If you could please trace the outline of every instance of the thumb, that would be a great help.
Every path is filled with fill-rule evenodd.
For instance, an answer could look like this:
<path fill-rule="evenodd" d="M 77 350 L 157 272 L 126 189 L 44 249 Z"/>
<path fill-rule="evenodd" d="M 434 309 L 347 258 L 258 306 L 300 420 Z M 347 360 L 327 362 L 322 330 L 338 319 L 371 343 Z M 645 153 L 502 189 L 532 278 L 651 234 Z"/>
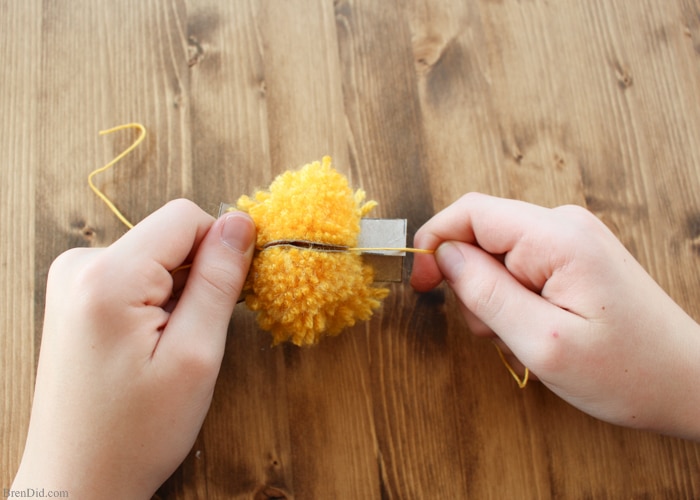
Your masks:
<path fill-rule="evenodd" d="M 173 311 L 164 336 L 170 337 L 161 339 L 177 349 L 199 350 L 220 356 L 223 352 L 227 329 L 234 306 L 240 294 L 250 266 L 254 250 L 255 236 L 255 226 L 252 220 L 247 214 L 240 212 L 232 212 L 215 221 L 198 248 L 183 291 L 176 307 Z"/>
<path fill-rule="evenodd" d="M 445 279 L 464 306 L 498 335 L 523 362 L 528 363 L 541 345 L 548 329 L 557 328 L 557 322 L 569 322 L 567 313 L 517 281 L 504 265 L 491 255 L 476 246 L 461 242 L 449 241 L 439 246 L 435 254 L 436 262 Z"/>

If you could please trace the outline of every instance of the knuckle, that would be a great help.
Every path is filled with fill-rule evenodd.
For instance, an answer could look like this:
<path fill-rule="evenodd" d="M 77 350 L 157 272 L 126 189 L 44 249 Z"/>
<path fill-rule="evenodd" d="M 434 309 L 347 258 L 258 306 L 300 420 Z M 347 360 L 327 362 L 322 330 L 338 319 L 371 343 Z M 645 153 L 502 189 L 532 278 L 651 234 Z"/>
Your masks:
<path fill-rule="evenodd" d="M 74 248 L 63 253 L 56 258 L 51 265 L 49 271 L 49 280 L 60 286 L 63 290 L 76 290 L 74 291 L 87 290 L 92 295 L 94 288 L 100 288 L 105 280 L 96 278 L 104 275 L 109 269 L 109 265 L 105 260 L 102 253 L 98 254 L 90 253 L 88 249 L 80 248 Z"/>
<path fill-rule="evenodd" d="M 595 259 L 602 254 L 607 252 L 611 234 L 606 225 L 596 216 L 586 208 L 576 205 L 566 205 L 555 209 L 561 218 L 558 238 L 566 248 L 575 249 L 579 258 Z"/>
<path fill-rule="evenodd" d="M 228 266 L 214 265 L 203 266 L 200 272 L 200 276 L 202 285 L 206 290 L 206 296 L 213 300 L 227 301 L 233 297 L 237 297 L 240 292 L 241 284 L 240 273 Z"/>
<path fill-rule="evenodd" d="M 178 373 L 188 373 L 195 380 L 199 380 L 215 376 L 219 369 L 222 357 L 222 353 L 219 352 L 207 345 L 201 345 L 197 346 L 190 346 L 186 349 L 180 349 L 178 359 Z"/>
<path fill-rule="evenodd" d="M 578 366 L 593 366 L 597 364 L 598 353 L 605 355 L 606 350 L 600 339 L 591 331 L 591 327 L 587 320 L 565 316 L 560 320 L 548 323 L 539 336 L 534 337 L 527 355 L 527 361 L 531 369 L 540 375 L 548 378 L 560 376 L 565 373 L 571 373 Z"/>
<path fill-rule="evenodd" d="M 110 312 L 114 307 L 114 299 L 115 293 L 114 280 L 109 277 L 114 274 L 114 268 L 101 250 L 80 248 L 68 250 L 55 259 L 49 269 L 46 292 L 46 315 L 57 314 L 61 317 L 67 314 L 75 319 L 92 327 L 104 323 Z"/>
<path fill-rule="evenodd" d="M 565 369 L 568 364 L 567 359 L 567 352 L 561 342 L 557 342 L 552 339 L 547 339 L 538 344 L 536 349 L 531 352 L 528 357 L 528 364 L 531 369 L 542 376 L 552 375 L 561 373 Z"/>
<path fill-rule="evenodd" d="M 162 209 L 170 213 L 170 217 L 177 220 L 196 220 L 203 215 L 210 216 L 203 211 L 197 204 L 190 200 L 185 198 L 179 198 L 169 201 Z"/>
<path fill-rule="evenodd" d="M 188 199 L 184 198 L 177 198 L 179 199 L 172 200 L 167 203 L 166 206 L 171 207 L 173 210 L 187 212 L 193 211 L 197 211 L 201 210 L 194 202 Z"/>
<path fill-rule="evenodd" d="M 475 282 L 469 283 L 467 286 L 474 290 L 478 290 L 474 297 L 473 301 L 469 308 L 475 316 L 487 323 L 493 318 L 495 318 L 501 313 L 504 308 L 504 295 L 499 291 L 500 285 L 499 280 L 487 279 L 482 279 Z"/>
<path fill-rule="evenodd" d="M 479 192 L 469 192 L 460 196 L 456 203 L 460 205 L 470 205 L 477 204 L 483 201 L 486 197 L 488 196 L 484 194 Z"/>
<path fill-rule="evenodd" d="M 81 247 L 77 247 L 66 250 L 53 260 L 49 269 L 49 278 L 61 279 L 63 280 L 72 275 L 75 269 L 79 269 L 85 265 L 90 259 L 85 258 L 89 255 L 95 252 L 95 249 Z"/>
<path fill-rule="evenodd" d="M 78 270 L 72 283 L 72 292 L 78 296 L 78 303 L 85 312 L 94 314 L 98 316 L 103 314 L 114 307 L 113 300 L 116 289 L 114 285 L 114 280 L 109 277 L 114 273 L 114 269 L 108 261 L 100 256 L 92 260 Z"/>
<path fill-rule="evenodd" d="M 582 206 L 576 205 L 565 205 L 553 209 L 565 220 L 561 221 L 570 229 L 570 232 L 574 232 L 578 234 L 582 233 L 588 235 L 599 232 L 604 225 L 594 214 Z"/>
<path fill-rule="evenodd" d="M 486 197 L 488 196 L 484 194 L 476 191 L 471 191 L 462 195 L 463 200 L 478 200 Z"/>

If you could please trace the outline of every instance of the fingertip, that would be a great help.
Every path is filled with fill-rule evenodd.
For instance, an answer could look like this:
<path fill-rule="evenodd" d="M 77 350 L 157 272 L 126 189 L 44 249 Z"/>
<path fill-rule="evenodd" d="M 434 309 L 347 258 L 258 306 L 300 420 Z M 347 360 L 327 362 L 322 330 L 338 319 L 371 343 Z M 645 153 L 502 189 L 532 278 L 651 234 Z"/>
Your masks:
<path fill-rule="evenodd" d="M 227 322 L 243 287 L 252 259 L 255 247 L 256 235 L 255 224 L 248 214 L 241 212 L 231 212 L 216 220 L 209 233 L 204 239 L 198 249 L 181 298 L 178 306 L 179 314 L 193 321 L 205 311 L 210 319 L 217 318 L 223 326 Z"/>
<path fill-rule="evenodd" d="M 462 274 L 465 263 L 465 258 L 458 245 L 452 242 L 443 242 L 437 249 L 435 253 L 435 259 L 437 266 L 445 278 L 450 282 L 454 282 L 458 280 Z"/>
<path fill-rule="evenodd" d="M 256 230 L 253 221 L 247 214 L 240 212 L 231 212 L 216 220 L 198 248 L 181 295 L 172 312 L 166 334 L 159 344 L 162 351 L 183 353 L 183 349 L 188 350 L 183 356 L 206 359 L 218 359 L 223 352 L 227 329 L 236 302 L 239 297 L 249 270 L 255 247 Z"/>
<path fill-rule="evenodd" d="M 251 217 L 247 214 L 243 212 L 231 212 L 222 218 L 220 237 L 221 243 L 225 246 L 234 251 L 243 254 L 251 254 L 254 246 L 256 235 L 256 227 Z"/>
<path fill-rule="evenodd" d="M 410 279 L 411 286 L 418 292 L 427 292 L 439 285 L 442 281 L 443 277 L 436 263 L 433 255 L 425 254 L 415 254 L 413 268 Z"/>
<path fill-rule="evenodd" d="M 435 261 L 434 254 L 426 254 L 416 253 L 414 256 L 413 267 L 410 279 L 410 284 L 417 292 L 426 292 L 431 290 L 440 284 L 444 280 Z M 439 243 L 424 224 L 415 234 L 413 241 L 414 248 L 428 250 L 434 250 Z"/>

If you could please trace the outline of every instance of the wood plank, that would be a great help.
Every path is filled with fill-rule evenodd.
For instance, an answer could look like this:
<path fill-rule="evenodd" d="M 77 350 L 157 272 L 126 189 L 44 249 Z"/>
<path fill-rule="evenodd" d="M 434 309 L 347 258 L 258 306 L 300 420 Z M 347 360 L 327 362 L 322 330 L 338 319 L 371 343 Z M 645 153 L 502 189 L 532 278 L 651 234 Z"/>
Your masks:
<path fill-rule="evenodd" d="M 262 7 L 259 2 L 232 2 L 198 1 L 188 3 L 185 24 L 189 57 L 188 62 L 191 86 L 188 104 L 192 117 L 193 166 L 194 200 L 216 216 L 220 202 L 235 203 L 241 194 L 252 194 L 254 189 L 268 185 L 273 177 L 269 154 L 268 111 L 263 41 L 259 25 Z"/>
<path fill-rule="evenodd" d="M 674 284 L 689 274 L 697 287 L 697 256 L 678 246 L 679 232 L 685 232 L 686 210 L 697 205 L 697 162 L 679 161 L 679 157 L 697 156 L 697 140 L 691 136 L 697 124 L 687 123 L 678 111 L 681 102 L 697 102 L 696 92 L 678 93 L 673 82 L 683 67 L 672 63 L 674 57 L 657 35 L 658 30 L 668 29 L 670 37 L 682 38 L 683 15 L 673 5 L 662 8 L 649 2 L 632 7 L 620 3 L 590 2 L 580 14 L 577 25 L 572 21 L 562 26 L 560 43 L 582 24 L 592 42 L 581 54 L 583 65 L 569 70 L 580 86 L 577 95 L 603 97 L 599 107 L 578 99 L 572 116 L 581 116 L 584 126 L 579 146 L 587 205 L 616 232 L 640 261 L 659 282 L 697 318 L 697 304 L 684 303 Z M 699 470 L 696 445 L 674 455 L 672 469 L 683 472 L 672 475 L 657 475 L 653 461 L 642 460 L 633 468 L 621 467 L 622 460 L 631 455 L 644 457 L 663 453 L 663 449 L 688 446 L 666 438 L 603 427 L 598 438 L 605 446 L 605 460 L 588 459 L 585 464 L 588 477 L 604 479 L 607 493 L 667 496 L 672 491 L 687 491 L 697 480 L 694 471 Z M 561 488 L 572 487 L 569 470 L 563 459 L 552 472 Z M 684 199 L 673 199 L 662 191 L 666 182 L 672 183 L 677 194 L 684 190 L 679 184 L 689 187 Z M 595 493 L 604 490 L 600 485 L 586 485 L 582 476 L 578 489 Z M 643 480 L 645 486 L 634 486 Z M 589 67 L 587 76 L 583 66 Z"/>
<path fill-rule="evenodd" d="M 267 102 L 270 149 L 270 158 L 274 175 L 319 159 L 325 155 L 330 155 L 340 170 L 347 174 L 348 157 L 347 148 L 348 140 L 342 98 L 336 35 L 332 2 L 324 0 L 297 0 L 280 3 L 273 0 L 261 0 L 260 5 L 260 16 L 258 20 L 264 58 L 265 91 Z"/>
<path fill-rule="evenodd" d="M 234 203 L 240 195 L 247 194 L 271 181 L 267 112 L 266 85 L 261 34 L 257 24 L 261 6 L 253 2 L 220 3 L 199 1 L 188 3 L 186 18 L 182 20 L 189 52 L 188 65 L 190 88 L 183 106 L 189 106 L 192 120 L 192 172 L 193 200 L 215 215 L 220 202 Z M 242 304 L 237 307 L 231 324 L 224 359 L 211 408 L 194 449 L 183 465 L 159 491 L 161 498 L 245 498 L 283 495 L 293 490 L 293 485 L 283 349 L 270 349 L 270 335 L 258 330 L 252 314 Z"/>
<path fill-rule="evenodd" d="M 8 488 L 19 465 L 28 426 L 35 371 L 34 358 L 33 319 L 34 313 L 33 250 L 35 241 L 34 208 L 36 152 L 33 136 L 36 126 L 40 44 L 41 36 L 40 1 L 7 4 L 0 19 L 0 58 L 4 67 L 0 77 L 0 150 L 2 154 L 0 162 L 0 375 L 3 381 L 0 391 L 2 406 L 0 413 L 0 440 L 2 447 L 0 454 L 0 486 Z"/>
<path fill-rule="evenodd" d="M 650 171 L 670 180 L 677 191 L 697 175 L 697 168 L 668 169 L 675 161 L 663 157 L 644 160 L 630 141 L 632 134 L 621 137 L 619 131 L 648 127 L 642 136 L 664 145 L 665 151 L 695 149 L 698 142 L 685 135 L 684 116 L 671 117 L 667 121 L 683 124 L 669 137 L 659 131 L 653 114 L 631 118 L 628 106 L 619 105 L 620 96 L 630 91 L 628 62 L 619 63 L 613 44 L 628 40 L 629 27 L 659 23 L 658 15 L 676 37 L 682 35 L 682 23 L 664 8 L 664 16 L 652 5 L 605 9 L 610 3 L 567 4 L 503 2 L 458 8 L 451 2 L 416 2 L 409 5 L 425 128 L 428 162 L 435 170 L 437 179 L 455 179 L 449 183 L 440 182 L 445 205 L 468 189 L 524 199 L 551 206 L 566 203 L 587 203 L 614 228 L 659 279 L 664 276 L 652 267 L 654 256 L 679 278 L 698 262 L 677 265 L 679 250 L 669 256 L 668 248 L 689 246 L 671 242 L 678 239 L 678 228 L 667 234 L 672 220 L 687 221 L 687 215 L 665 216 L 657 224 L 645 210 L 659 199 L 656 193 L 642 193 L 634 204 L 627 197 Z M 672 440 L 606 426 L 577 412 L 536 387 L 515 398 L 498 383 L 498 358 L 471 342 L 452 346 L 464 372 L 457 375 L 457 386 L 476 400 L 470 413 L 477 426 L 463 446 L 481 445 L 469 481 L 472 495 L 483 496 L 494 490 L 493 477 L 499 477 L 499 491 L 510 497 L 523 490 L 535 492 L 537 497 L 626 495 L 638 487 L 637 494 L 691 490 L 698 448 L 694 445 L 677 455 L 675 483 L 666 482 L 646 467 L 652 463 L 632 468 L 621 465 L 630 452 L 647 457 L 643 449 L 676 446 Z M 606 451 L 568 454 L 566 444 L 576 442 L 580 435 L 598 436 Z M 639 56 L 639 68 L 651 67 L 657 58 L 666 61 L 669 55 L 650 57 L 646 35 L 625 53 Z M 679 106 L 674 103 L 698 100 L 696 95 L 668 95 L 666 103 L 647 95 L 639 101 L 658 103 L 659 117 Z M 667 87 L 658 70 L 644 80 L 647 92 L 654 90 L 654 80 Z M 675 78 L 676 68 L 666 66 L 662 74 L 671 76 L 670 81 L 697 81 L 696 75 Z M 602 205 L 625 212 L 618 223 Z M 683 210 L 696 203 L 686 199 L 676 205 Z M 639 244 L 650 249 L 648 255 L 639 251 Z M 662 198 L 667 213 L 671 199 Z M 697 284 L 697 273 L 690 272 L 691 279 Z"/>
<path fill-rule="evenodd" d="M 142 121 L 149 131 L 145 144 L 116 168 L 97 177 L 96 182 L 132 222 L 137 222 L 167 201 L 190 191 L 187 173 L 191 162 L 188 143 L 181 140 L 187 118 L 174 104 L 182 91 L 186 65 L 184 57 L 173 59 L 172 54 L 184 49 L 178 38 L 179 30 L 178 13 L 169 7 L 161 9 L 140 4 L 135 8 L 122 4 L 105 7 L 89 1 L 68 10 L 46 3 L 43 14 L 42 37 L 42 78 L 38 148 L 39 177 L 42 181 L 36 192 L 42 203 L 37 207 L 36 224 L 42 236 L 36 246 L 36 275 L 39 282 L 44 282 L 50 262 L 64 250 L 77 246 L 104 246 L 117 239 L 126 229 L 87 187 L 86 180 L 89 171 L 105 164 L 135 140 L 135 132 L 126 131 L 103 137 L 96 135 L 99 130 L 136 120 Z M 37 290 L 36 304 L 43 304 L 43 291 Z M 37 307 L 37 321 L 41 323 L 41 307 Z M 65 126 L 66 116 L 70 116 L 70 127 Z"/>
<path fill-rule="evenodd" d="M 384 304 L 378 329 L 372 325 L 367 342 L 371 361 L 370 375 L 378 451 L 377 461 L 381 477 L 381 490 L 373 498 L 462 498 L 466 496 L 464 451 L 455 436 L 458 432 L 456 412 L 459 407 L 453 388 L 453 369 L 450 352 L 445 348 L 448 343 L 443 306 L 444 296 L 439 292 L 418 297 L 406 286 L 395 286 Z M 338 3 L 337 10 L 345 103 L 352 138 L 351 157 L 363 183 L 381 202 L 382 215 L 388 217 L 400 215 L 408 218 L 410 239 L 415 231 L 432 213 L 433 199 L 425 187 L 432 179 L 432 172 L 426 161 L 418 94 L 408 26 L 400 5 L 384 2 L 354 1 Z"/>
<path fill-rule="evenodd" d="M 3 376 L 1 487 L 9 486 L 23 448 L 40 336 L 46 273 L 53 258 L 69 247 L 107 245 L 125 230 L 86 186 L 86 175 L 125 148 L 135 136 L 130 131 L 99 138 L 99 129 L 138 119 L 149 128 L 148 141 L 117 168 L 97 181 L 134 222 L 172 198 L 187 196 L 215 215 L 219 204 L 268 185 L 276 174 L 330 153 L 339 169 L 380 204 L 376 216 L 408 218 L 410 235 L 435 212 L 471 189 L 547 205 L 584 204 L 607 223 L 655 278 L 694 317 L 700 320 L 700 65 L 700 4 L 697 0 L 579 1 L 337 0 L 235 0 L 176 0 L 168 3 L 74 1 L 69 8 L 48 2 L 5 0 L 0 25 L 0 58 L 8 69 L 0 77 L 0 163 L 0 282 L 0 370 Z M 159 498 L 475 498 L 488 497 L 576 498 L 659 497 L 692 498 L 700 496 L 700 444 L 614 427 L 584 415 L 535 382 L 520 392 L 489 343 L 470 336 L 454 296 L 443 287 L 420 296 L 404 284 L 396 285 L 375 318 L 313 348 L 270 347 L 270 336 L 256 327 L 252 312 L 240 306 L 234 314 L 212 407 L 190 456 L 159 491 Z"/>
<path fill-rule="evenodd" d="M 291 442 L 291 466 L 294 488 L 290 495 L 309 498 L 376 497 L 379 486 L 370 398 L 367 392 L 367 355 L 359 336 L 365 331 L 363 326 L 358 326 L 311 349 L 300 349 L 291 345 L 282 347 L 284 354 L 289 438 Z M 338 171 L 350 176 L 353 184 L 360 185 L 348 161 L 348 142 L 338 58 L 335 16 L 332 1 L 297 0 L 282 3 L 270 1 L 261 2 L 259 24 L 264 50 L 264 64 L 271 162 L 274 174 L 330 154 Z"/>
<path fill-rule="evenodd" d="M 36 292 L 36 324 L 41 325 L 44 298 L 43 287 L 50 263 L 61 252 L 76 246 L 107 246 L 127 230 L 87 187 L 87 175 L 94 169 L 105 164 L 127 147 L 137 136 L 132 130 L 101 137 L 96 132 L 119 124 L 141 121 L 148 130 L 147 141 L 114 169 L 95 178 L 95 182 L 134 224 L 172 198 L 192 196 L 190 126 L 187 45 L 183 33 L 184 5 L 181 1 L 158 5 L 129 2 L 108 5 L 90 1 L 73 3 L 69 10 L 47 2 L 42 11 L 42 70 L 38 136 L 38 198 L 41 202 L 36 210 L 36 227 L 41 236 L 36 245 L 36 281 L 42 285 Z M 36 328 L 37 355 L 41 331 Z"/>
<path fill-rule="evenodd" d="M 446 206 L 467 191 L 481 191 L 503 196 L 514 196 L 545 204 L 556 204 L 550 193 L 563 194 L 552 186 L 576 190 L 576 175 L 568 173 L 563 180 L 551 172 L 554 157 L 552 132 L 540 139 L 530 123 L 518 123 L 515 119 L 531 119 L 521 113 L 513 113 L 508 98 L 518 101 L 517 93 L 529 90 L 509 87 L 500 58 L 500 38 L 492 33 L 510 32 L 505 28 L 489 29 L 487 16 L 474 4 L 457 4 L 453 2 L 420 2 L 406 2 L 425 133 L 426 154 L 431 173 L 431 187 L 437 207 Z M 547 498 L 547 461 L 531 427 L 538 417 L 527 412 L 526 398 L 543 391 L 537 386 L 528 388 L 529 394 L 519 392 L 489 343 L 469 337 L 453 295 L 448 293 L 445 308 L 448 351 L 453 353 L 455 408 L 458 423 L 453 438 L 462 451 L 465 497 L 487 497 L 497 490 L 501 496 L 520 496 L 526 491 L 534 497 Z"/>

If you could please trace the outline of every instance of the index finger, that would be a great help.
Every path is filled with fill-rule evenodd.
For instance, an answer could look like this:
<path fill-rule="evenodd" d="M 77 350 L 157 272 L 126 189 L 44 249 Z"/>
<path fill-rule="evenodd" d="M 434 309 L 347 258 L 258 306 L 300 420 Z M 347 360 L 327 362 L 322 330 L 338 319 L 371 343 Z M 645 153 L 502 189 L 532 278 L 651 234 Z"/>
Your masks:
<path fill-rule="evenodd" d="M 437 214 L 418 230 L 414 239 L 414 247 L 435 250 L 444 241 L 458 241 L 474 245 L 493 255 L 505 255 L 514 250 L 523 240 L 527 240 L 537 246 L 549 239 L 544 234 L 552 234 L 553 222 L 550 209 L 518 200 L 504 199 L 478 193 L 468 193 L 448 207 Z M 411 284 L 420 291 L 428 290 L 438 285 L 443 279 L 433 255 L 420 255 L 415 256 Z M 530 287 L 533 281 L 541 282 L 547 273 L 542 274 L 540 269 L 529 267 L 529 272 L 538 272 L 536 281 L 520 275 L 515 277 Z M 536 265 L 536 261 L 528 264 Z"/>
<path fill-rule="evenodd" d="M 194 203 L 184 199 L 178 199 L 168 203 L 145 218 L 109 247 L 111 252 L 116 252 L 124 263 L 136 258 L 153 260 L 164 267 L 167 271 L 171 271 L 181 265 L 193 254 L 215 220 Z"/>
<path fill-rule="evenodd" d="M 504 254 L 511 250 L 522 237 L 525 228 L 533 223 L 540 224 L 546 222 L 551 210 L 547 208 L 518 200 L 500 198 L 479 193 L 468 193 L 430 219 L 415 235 L 415 244 L 420 248 L 435 249 L 444 241 L 458 241 L 474 244 L 491 254 Z"/>

